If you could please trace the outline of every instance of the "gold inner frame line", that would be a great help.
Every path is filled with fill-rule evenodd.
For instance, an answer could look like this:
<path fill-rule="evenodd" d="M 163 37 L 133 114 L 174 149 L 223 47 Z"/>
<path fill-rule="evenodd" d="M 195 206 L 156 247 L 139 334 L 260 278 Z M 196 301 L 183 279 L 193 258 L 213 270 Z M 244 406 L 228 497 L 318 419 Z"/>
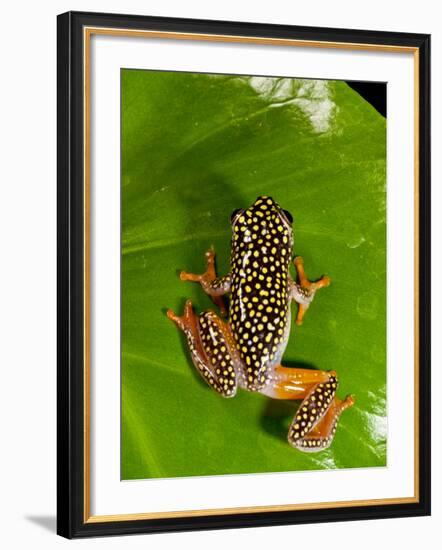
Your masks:
<path fill-rule="evenodd" d="M 83 433 L 84 437 L 84 523 L 92 523 L 206 516 L 320 509 L 378 505 L 409 504 L 419 502 L 419 237 L 419 101 L 419 49 L 415 47 L 356 43 L 236 36 L 198 33 L 189 33 L 96 27 L 83 27 L 83 50 L 84 86 L 83 90 L 84 110 L 84 235 L 84 425 Z M 90 256 L 90 153 L 90 69 L 90 39 L 94 35 L 101 35 L 234 43 L 245 43 L 261 45 L 372 51 L 376 52 L 413 53 L 414 69 L 414 244 L 414 379 L 414 495 L 409 497 L 312 503 L 308 503 L 176 511 L 106 515 L 97 516 L 91 515 L 90 432 L 90 402 L 91 398 L 90 385 Z"/>

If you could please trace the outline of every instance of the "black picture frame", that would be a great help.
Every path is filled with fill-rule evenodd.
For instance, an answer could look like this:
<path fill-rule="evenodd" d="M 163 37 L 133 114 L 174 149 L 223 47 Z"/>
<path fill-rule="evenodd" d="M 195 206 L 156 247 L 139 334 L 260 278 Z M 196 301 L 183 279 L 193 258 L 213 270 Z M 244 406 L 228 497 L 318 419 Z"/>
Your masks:
<path fill-rule="evenodd" d="M 57 128 L 58 230 L 57 344 L 58 348 L 57 445 L 58 462 L 57 477 L 57 533 L 67 538 L 242 527 L 248 527 L 430 515 L 430 216 L 430 35 L 418 34 L 200 20 L 95 13 L 69 12 L 58 16 L 57 61 Z M 418 133 L 419 233 L 418 237 L 419 309 L 418 333 L 419 337 L 419 398 L 418 497 L 415 502 L 314 509 L 222 514 L 218 515 L 106 521 L 87 521 L 85 492 L 85 471 L 84 404 L 88 397 L 84 382 L 84 283 L 85 264 L 84 255 L 84 107 L 84 47 L 83 34 L 85 27 L 105 27 L 187 33 L 194 33 L 338 43 L 349 47 L 353 44 L 378 45 L 413 48 L 418 59 L 419 117 Z"/>

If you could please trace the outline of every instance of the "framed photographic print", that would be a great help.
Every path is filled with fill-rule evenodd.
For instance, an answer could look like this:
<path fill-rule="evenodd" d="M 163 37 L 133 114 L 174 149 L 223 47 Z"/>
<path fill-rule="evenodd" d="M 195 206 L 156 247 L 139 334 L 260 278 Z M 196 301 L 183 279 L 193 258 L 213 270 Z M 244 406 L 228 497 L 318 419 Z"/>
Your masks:
<path fill-rule="evenodd" d="M 424 515 L 430 514 L 430 91 L 429 79 L 430 39 L 428 35 L 70 12 L 58 16 L 58 534 L 69 538 L 105 535 Z"/>

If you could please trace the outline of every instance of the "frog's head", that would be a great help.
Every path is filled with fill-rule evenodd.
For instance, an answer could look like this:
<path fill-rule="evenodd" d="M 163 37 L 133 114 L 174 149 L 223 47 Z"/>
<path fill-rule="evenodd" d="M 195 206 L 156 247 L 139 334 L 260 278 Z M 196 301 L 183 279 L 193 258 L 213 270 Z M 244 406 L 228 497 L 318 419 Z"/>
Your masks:
<path fill-rule="evenodd" d="M 233 242 L 236 247 L 243 246 L 249 242 L 249 249 L 253 242 L 257 243 L 259 246 L 263 243 L 264 247 L 271 245 L 277 245 L 277 248 L 291 250 L 293 243 L 293 228 L 292 230 L 293 219 L 290 213 L 280 207 L 278 203 L 268 196 L 259 196 L 249 208 L 236 210 L 232 213 L 231 218 L 233 237 Z"/>
<path fill-rule="evenodd" d="M 232 228 L 237 227 L 239 231 L 241 227 L 248 228 L 256 226 L 257 222 L 262 229 L 269 225 L 282 224 L 284 232 L 292 234 L 293 216 L 286 210 L 282 209 L 278 203 L 271 197 L 267 196 L 259 196 L 249 208 L 245 209 L 238 209 L 232 212 L 231 217 Z"/>

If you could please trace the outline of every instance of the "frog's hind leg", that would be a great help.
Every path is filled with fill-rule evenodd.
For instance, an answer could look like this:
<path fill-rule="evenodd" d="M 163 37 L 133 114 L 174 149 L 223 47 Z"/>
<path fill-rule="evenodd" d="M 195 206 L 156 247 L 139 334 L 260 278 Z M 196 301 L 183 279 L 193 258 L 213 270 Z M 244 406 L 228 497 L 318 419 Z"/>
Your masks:
<path fill-rule="evenodd" d="M 304 315 L 314 298 L 316 291 L 329 285 L 331 281 L 329 276 L 323 276 L 317 281 L 312 282 L 307 277 L 304 270 L 304 260 L 299 256 L 294 259 L 294 264 L 297 272 L 298 282 L 291 281 L 290 292 L 290 296 L 299 304 L 296 320 L 297 326 L 302 324 Z"/>
<path fill-rule="evenodd" d="M 278 399 L 299 399 L 303 400 L 293 420 L 288 433 L 288 440 L 291 445 L 299 450 L 306 452 L 316 452 L 326 449 L 331 445 L 339 418 L 342 412 L 353 405 L 354 401 L 353 395 L 348 396 L 343 401 L 336 397 L 338 382 L 335 371 L 323 371 L 308 369 L 289 368 L 278 365 L 275 369 L 273 384 L 264 392 L 271 397 Z"/>
<path fill-rule="evenodd" d="M 289 429 L 288 438 L 288 442 L 294 447 L 304 452 L 315 452 L 327 449 L 332 443 L 340 416 L 344 410 L 350 407 L 354 404 L 354 398 L 350 394 L 343 401 L 335 396 L 329 401 L 331 393 L 333 393 L 327 383 L 316 387 L 305 400 L 301 404 Z M 324 395 L 324 402 L 319 401 L 320 395 Z M 328 392 L 328 397 L 324 394 Z"/>
<path fill-rule="evenodd" d="M 311 407 L 309 412 L 309 404 L 303 402 L 289 430 L 288 437 L 289 443 L 294 447 L 304 452 L 315 452 L 327 449 L 331 444 L 333 440 L 339 418 L 343 411 L 354 404 L 354 400 L 353 396 L 349 395 L 343 401 L 335 396 L 326 412 L 319 421 L 302 436 L 302 428 L 301 424 L 304 419 L 304 409 L 307 405 L 307 415 L 312 412 Z"/>
<path fill-rule="evenodd" d="M 231 281 L 230 274 L 223 277 L 217 277 L 215 265 L 215 253 L 213 249 L 211 249 L 205 253 L 206 261 L 206 271 L 202 274 L 196 274 L 183 271 L 179 274 L 182 281 L 190 281 L 199 282 L 204 290 L 211 298 L 214 303 L 219 307 L 221 315 L 225 316 L 227 313 L 226 305 L 222 296 L 230 291 Z"/>
<path fill-rule="evenodd" d="M 176 316 L 173 311 L 168 310 L 167 315 L 185 333 L 188 343 L 193 363 L 208 385 L 224 397 L 234 397 L 237 387 L 237 379 L 235 369 L 235 364 L 237 353 L 229 330 L 220 318 L 212 311 L 205 311 L 198 317 L 193 310 L 191 302 L 188 300 L 185 305 L 184 316 Z"/>

